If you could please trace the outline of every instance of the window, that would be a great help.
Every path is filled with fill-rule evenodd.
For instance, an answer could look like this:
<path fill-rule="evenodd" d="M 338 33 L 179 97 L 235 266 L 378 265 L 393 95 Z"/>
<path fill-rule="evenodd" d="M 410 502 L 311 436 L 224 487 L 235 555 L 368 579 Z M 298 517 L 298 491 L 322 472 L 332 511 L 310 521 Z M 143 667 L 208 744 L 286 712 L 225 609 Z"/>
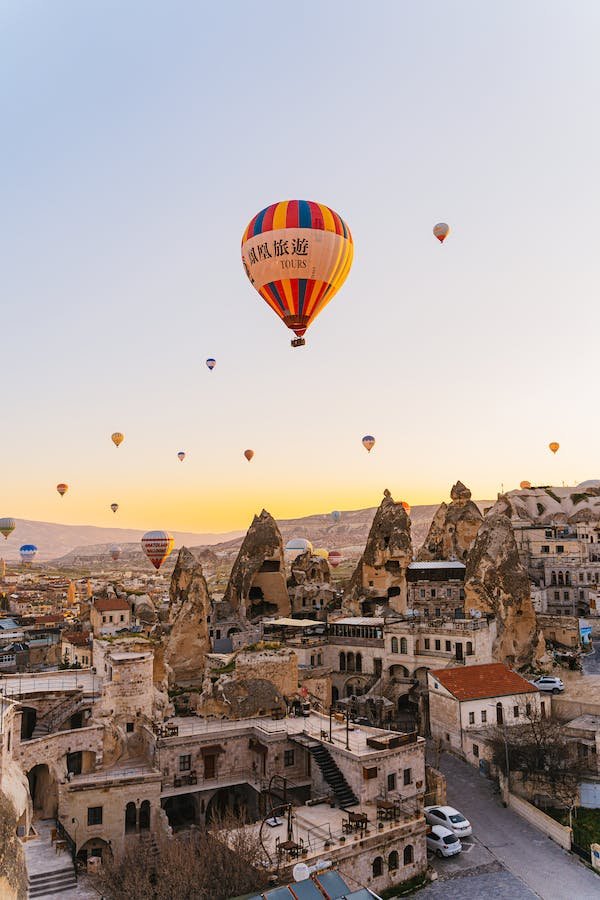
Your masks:
<path fill-rule="evenodd" d="M 546 529 L 545 532 L 545 537 L 548 538 L 552 538 L 553 534 L 551 529 Z"/>
<path fill-rule="evenodd" d="M 449 598 L 453 597 L 452 596 L 452 589 L 453 588 L 450 587 L 446 588 L 446 596 Z"/>
<path fill-rule="evenodd" d="M 565 600 L 569 600 L 570 596 L 570 592 L 568 591 L 564 591 L 563 595 Z"/>
<path fill-rule="evenodd" d="M 560 601 L 560 592 L 558 591 L 554 591 L 554 600 L 558 601 L 559 599 Z"/>
<path fill-rule="evenodd" d="M 383 859 L 380 855 L 373 860 L 372 867 L 372 871 L 373 877 L 381 877 L 383 873 Z"/>
<path fill-rule="evenodd" d="M 351 672 L 355 672 L 355 661 L 353 652 L 347 652 L 346 663 L 347 671 Z"/>
<path fill-rule="evenodd" d="M 420 598 L 423 599 L 425 598 L 426 594 L 426 592 L 424 588 L 421 588 L 419 592 Z"/>
<path fill-rule="evenodd" d="M 564 553 L 564 546 L 562 545 L 558 545 L 557 544 L 556 549 L 557 554 L 561 554 Z"/>
<path fill-rule="evenodd" d="M 525 712 L 526 712 L 526 716 L 529 717 L 531 716 L 532 706 L 531 708 L 531 703 L 526 703 L 526 707 Z"/>
<path fill-rule="evenodd" d="M 403 855 L 403 859 L 404 865 L 408 865 L 414 863 L 414 853 L 412 845 L 407 845 L 404 849 Z"/>
<path fill-rule="evenodd" d="M 87 811 L 87 822 L 88 826 L 101 825 L 102 823 L 102 814 L 103 808 L 100 806 L 96 807 L 89 807 Z"/>
<path fill-rule="evenodd" d="M 126 732 L 128 733 L 132 733 L 134 730 L 134 723 L 132 722 L 127 722 L 126 725 Z"/>
<path fill-rule="evenodd" d="M 436 651 L 439 651 L 441 648 L 441 643 L 439 639 L 435 639 L 434 646 Z"/>
<path fill-rule="evenodd" d="M 125 619 L 124 614 L 121 614 L 120 617 L 120 621 L 123 622 L 124 622 Z"/>
<path fill-rule="evenodd" d="M 403 770 L 403 782 L 404 786 L 410 785 L 412 782 L 412 768 L 408 768 Z"/>
<path fill-rule="evenodd" d="M 540 702 L 541 716 L 543 718 L 545 718 L 545 702 L 543 701 Z"/>
<path fill-rule="evenodd" d="M 446 640 L 445 643 L 445 651 L 447 652 L 451 652 L 451 642 L 450 640 Z"/>
<path fill-rule="evenodd" d="M 191 754 L 179 755 L 179 771 L 182 772 L 191 770 Z"/>
<path fill-rule="evenodd" d="M 107 620 L 106 616 L 104 614 L 102 617 L 103 624 L 106 624 Z"/>
<path fill-rule="evenodd" d="M 407 639 L 403 636 L 400 641 L 400 653 L 403 654 L 407 654 L 408 650 L 407 649 Z"/>
<path fill-rule="evenodd" d="M 109 616 L 109 622 L 112 623 L 113 621 L 113 616 L 111 613 Z"/>
<path fill-rule="evenodd" d="M 356 672 L 362 672 L 362 657 L 361 653 L 357 653 L 356 656 L 356 665 L 355 663 Z"/>
<path fill-rule="evenodd" d="M 481 723 L 484 724 L 487 722 L 487 712 L 486 710 L 482 710 L 481 713 Z"/>
<path fill-rule="evenodd" d="M 479 757 L 479 747 L 477 744 L 473 744 L 472 746 L 473 750 L 473 756 L 477 758 Z"/>
<path fill-rule="evenodd" d="M 144 800 L 141 804 L 139 816 L 139 823 L 140 831 L 146 830 L 150 829 L 150 800 Z"/>
<path fill-rule="evenodd" d="M 434 588 L 432 588 L 430 592 L 431 599 L 432 598 L 436 598 L 436 589 Z"/>
<path fill-rule="evenodd" d="M 473 655 L 473 644 L 471 641 L 467 641 L 466 646 L 466 655 Z"/>
<path fill-rule="evenodd" d="M 496 721 L 498 725 L 503 725 L 503 710 L 502 703 L 498 702 L 496 705 Z"/>
<path fill-rule="evenodd" d="M 387 787 L 388 791 L 394 791 L 396 788 L 396 773 L 390 773 L 387 777 Z"/>
<path fill-rule="evenodd" d="M 545 554 L 549 554 L 550 550 L 550 549 L 549 545 L 542 545 L 541 548 L 541 553 Z"/>
<path fill-rule="evenodd" d="M 293 766 L 295 761 L 295 751 L 292 749 L 288 749 L 284 751 L 284 766 L 289 767 Z"/>
<path fill-rule="evenodd" d="M 339 657 L 339 670 L 341 671 L 345 671 L 346 669 L 346 656 L 344 652 L 340 652 Z"/>
<path fill-rule="evenodd" d="M 398 652 L 398 639 L 394 636 L 391 641 L 391 652 L 397 654 Z"/>
<path fill-rule="evenodd" d="M 128 802 L 125 811 L 125 832 L 128 833 L 136 832 L 137 826 L 137 812 L 135 802 Z"/>
<path fill-rule="evenodd" d="M 475 713 L 473 712 L 469 712 L 468 717 L 469 724 L 471 725 L 475 724 Z"/>
<path fill-rule="evenodd" d="M 441 609 L 439 608 L 435 608 L 435 615 L 438 619 L 441 615 Z"/>
<path fill-rule="evenodd" d="M 424 648 L 427 650 L 431 649 L 430 648 L 430 640 L 429 638 L 425 638 L 424 641 Z"/>
<path fill-rule="evenodd" d="M 513 711 L 513 716 L 514 718 L 518 718 L 520 714 L 520 711 L 518 706 L 514 706 Z"/>
<path fill-rule="evenodd" d="M 398 869 L 399 865 L 399 857 L 398 852 L 394 850 L 389 854 L 388 861 L 388 868 L 390 871 L 394 871 Z"/>

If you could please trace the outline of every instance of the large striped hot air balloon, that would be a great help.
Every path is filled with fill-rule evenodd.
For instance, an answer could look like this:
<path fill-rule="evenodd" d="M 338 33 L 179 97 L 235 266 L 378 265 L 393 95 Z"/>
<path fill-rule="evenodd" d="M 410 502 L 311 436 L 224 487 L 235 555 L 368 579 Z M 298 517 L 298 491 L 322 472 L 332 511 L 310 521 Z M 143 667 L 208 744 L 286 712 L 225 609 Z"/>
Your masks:
<path fill-rule="evenodd" d="M 323 204 L 301 200 L 287 200 L 267 206 L 251 220 L 242 237 L 242 260 L 247 276 L 255 288 L 271 308 L 297 336 L 291 346 L 303 346 L 306 330 L 339 290 L 348 275 L 353 259 L 353 241 L 348 227 L 338 214 Z"/>
<path fill-rule="evenodd" d="M 342 554 L 339 550 L 332 550 L 329 552 L 328 561 L 333 568 L 337 568 L 343 559 Z"/>
<path fill-rule="evenodd" d="M 16 527 L 16 523 L 14 519 L 7 517 L 3 517 L 5 518 L 0 518 L 0 532 L 5 538 L 7 540 L 9 535 L 14 531 Z"/>
<path fill-rule="evenodd" d="M 35 545 L 31 544 L 25 544 L 20 547 L 19 552 L 23 563 L 27 563 L 32 562 L 36 555 L 37 555 L 38 549 Z"/>
<path fill-rule="evenodd" d="M 156 569 L 158 570 L 168 557 L 172 551 L 174 544 L 174 539 L 170 534 L 165 531 L 150 531 L 145 534 L 141 540 L 143 549 L 149 559 Z"/>

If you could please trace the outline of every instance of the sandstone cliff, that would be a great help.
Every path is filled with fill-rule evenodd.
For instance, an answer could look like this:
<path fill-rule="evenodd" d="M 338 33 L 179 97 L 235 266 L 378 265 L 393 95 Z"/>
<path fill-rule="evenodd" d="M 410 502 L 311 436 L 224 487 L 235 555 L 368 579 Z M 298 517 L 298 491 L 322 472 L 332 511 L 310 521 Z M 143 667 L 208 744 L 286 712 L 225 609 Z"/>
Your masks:
<path fill-rule="evenodd" d="M 319 556 L 314 556 L 308 551 L 295 558 L 291 565 L 291 575 L 287 582 L 293 613 L 312 612 L 312 616 L 321 610 L 332 609 L 339 594 L 332 584 L 330 569 L 327 560 Z"/>
<path fill-rule="evenodd" d="M 169 595 L 170 602 L 169 615 L 169 622 L 165 629 L 166 635 L 164 641 L 164 661 L 169 673 L 169 682 L 187 685 L 202 684 L 205 656 L 210 648 L 208 630 L 208 617 L 210 610 L 210 600 L 201 565 L 195 557 L 187 548 L 183 547 L 179 553 L 171 580 Z"/>
<path fill-rule="evenodd" d="M 451 504 L 442 503 L 435 514 L 427 536 L 417 556 L 418 561 L 429 561 L 455 559 L 465 561 L 483 520 L 480 510 L 471 499 L 471 491 L 459 480 L 451 489 Z"/>
<path fill-rule="evenodd" d="M 481 527 L 467 561 L 465 580 L 465 610 L 476 609 L 485 614 L 494 614 L 497 624 L 497 637 L 493 649 L 493 655 L 496 660 L 518 668 L 533 664 L 541 665 L 545 652 L 545 645 L 542 634 L 538 626 L 530 595 L 530 583 L 526 570 L 520 560 L 510 518 L 500 513 L 488 514 Z"/>
<path fill-rule="evenodd" d="M 574 524 L 600 521 L 600 481 L 591 480 L 580 484 L 575 487 L 560 487 L 542 486 L 519 490 L 510 491 L 498 498 L 493 510 L 503 512 L 512 518 L 533 524 Z"/>

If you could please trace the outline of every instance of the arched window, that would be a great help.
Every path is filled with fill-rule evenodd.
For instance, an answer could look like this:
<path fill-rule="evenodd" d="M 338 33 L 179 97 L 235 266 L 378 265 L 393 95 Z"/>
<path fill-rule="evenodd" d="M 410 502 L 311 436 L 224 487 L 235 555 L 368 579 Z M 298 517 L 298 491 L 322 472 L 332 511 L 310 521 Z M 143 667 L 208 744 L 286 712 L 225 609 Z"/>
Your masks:
<path fill-rule="evenodd" d="M 125 833 L 131 833 L 136 832 L 137 826 L 137 812 L 135 802 L 128 802 L 125 809 Z"/>
<path fill-rule="evenodd" d="M 317 665 L 320 666 L 322 665 L 322 655 L 320 652 L 317 656 Z"/>
<path fill-rule="evenodd" d="M 356 671 L 358 672 L 362 672 L 362 657 L 361 653 L 357 653 L 356 656 Z"/>
<path fill-rule="evenodd" d="M 503 707 L 501 702 L 497 702 L 496 707 L 496 723 L 499 725 L 503 725 Z"/>
<path fill-rule="evenodd" d="M 403 854 L 403 861 L 404 865 L 408 865 L 414 863 L 414 853 L 413 846 L 409 844 L 409 845 L 405 846 Z"/>
<path fill-rule="evenodd" d="M 551 585 L 556 585 L 557 582 L 556 573 L 555 571 L 552 571 L 551 576 Z"/>
<path fill-rule="evenodd" d="M 315 663 L 315 656 L 316 655 L 312 654 L 310 660 L 310 664 L 314 669 Z"/>
<path fill-rule="evenodd" d="M 345 652 L 340 652 L 339 657 L 339 670 L 342 671 L 346 671 L 346 656 Z"/>
<path fill-rule="evenodd" d="M 400 641 L 400 653 L 403 654 L 407 654 L 408 651 L 407 646 L 407 639 L 403 636 Z"/>
<path fill-rule="evenodd" d="M 382 876 L 383 872 L 383 859 L 380 855 L 373 860 L 372 867 L 372 871 L 373 877 L 378 877 Z"/>
<path fill-rule="evenodd" d="M 392 637 L 391 644 L 391 652 L 395 654 L 399 653 L 398 652 L 398 640 L 396 637 Z"/>
<path fill-rule="evenodd" d="M 558 584 L 562 586 L 563 584 L 564 586 L 564 576 L 562 571 L 559 571 L 558 574 Z"/>
<path fill-rule="evenodd" d="M 388 867 L 390 871 L 397 870 L 399 865 L 399 857 L 398 852 L 394 850 L 389 854 L 388 861 Z"/>
<path fill-rule="evenodd" d="M 571 583 L 571 579 L 570 572 L 567 571 L 565 574 L 565 583 L 566 585 L 570 585 Z"/>
<path fill-rule="evenodd" d="M 355 672 L 355 662 L 354 653 L 350 651 L 347 654 L 347 671 L 351 672 Z"/>
<path fill-rule="evenodd" d="M 466 655 L 473 655 L 473 644 L 471 641 L 467 641 L 466 646 Z"/>
<path fill-rule="evenodd" d="M 144 800 L 141 804 L 139 818 L 139 823 L 140 831 L 150 829 L 150 800 Z"/>

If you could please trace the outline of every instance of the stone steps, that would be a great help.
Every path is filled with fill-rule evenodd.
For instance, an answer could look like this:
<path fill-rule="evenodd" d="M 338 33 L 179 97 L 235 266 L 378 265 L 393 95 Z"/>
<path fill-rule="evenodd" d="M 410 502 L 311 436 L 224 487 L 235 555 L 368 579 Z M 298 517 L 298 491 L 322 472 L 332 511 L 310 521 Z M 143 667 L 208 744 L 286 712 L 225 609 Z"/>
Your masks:
<path fill-rule="evenodd" d="M 65 867 L 65 868 L 44 873 L 40 873 L 29 876 L 29 887 L 28 894 L 29 898 L 46 897 L 54 895 L 61 894 L 66 891 L 76 888 L 77 884 L 75 872 L 72 863 Z"/>

